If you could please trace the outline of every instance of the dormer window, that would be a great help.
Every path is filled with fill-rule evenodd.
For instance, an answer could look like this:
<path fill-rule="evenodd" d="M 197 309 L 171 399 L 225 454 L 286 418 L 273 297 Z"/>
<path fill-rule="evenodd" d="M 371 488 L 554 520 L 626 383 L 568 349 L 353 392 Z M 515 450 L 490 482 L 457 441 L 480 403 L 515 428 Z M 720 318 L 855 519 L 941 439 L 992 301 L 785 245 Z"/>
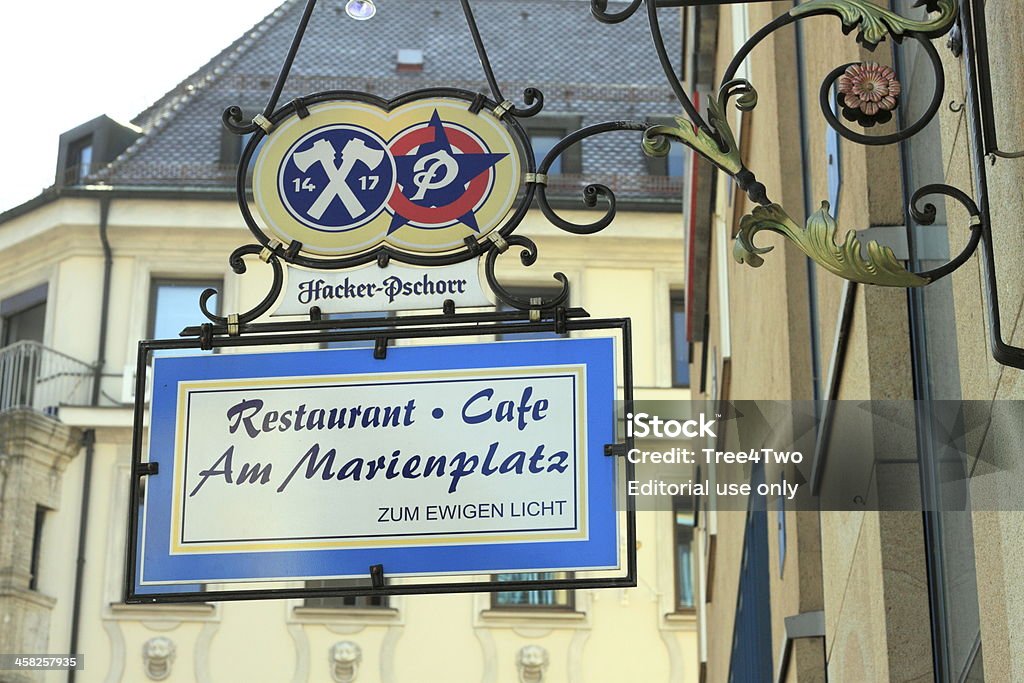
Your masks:
<path fill-rule="evenodd" d="M 68 185 L 80 185 L 91 172 L 93 153 L 93 136 L 90 134 L 74 141 L 69 145 L 66 169 L 66 181 Z"/>
<path fill-rule="evenodd" d="M 399 49 L 398 52 L 396 70 L 400 72 L 418 72 L 423 71 L 424 61 L 423 50 L 419 49 Z"/>

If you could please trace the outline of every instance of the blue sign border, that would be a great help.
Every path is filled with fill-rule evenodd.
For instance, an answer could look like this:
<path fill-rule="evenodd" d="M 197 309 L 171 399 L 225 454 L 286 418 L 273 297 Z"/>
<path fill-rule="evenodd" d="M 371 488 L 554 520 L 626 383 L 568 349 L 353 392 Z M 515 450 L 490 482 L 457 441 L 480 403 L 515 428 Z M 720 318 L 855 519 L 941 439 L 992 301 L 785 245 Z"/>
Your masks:
<path fill-rule="evenodd" d="M 158 463 L 160 475 L 148 477 L 143 554 L 134 582 L 137 593 L 178 591 L 182 582 L 293 580 L 366 575 L 368 566 L 381 564 L 388 575 L 443 575 L 548 570 L 614 569 L 620 566 L 618 550 L 619 527 L 616 506 L 615 458 L 605 457 L 604 446 L 615 441 L 615 339 L 587 338 L 429 346 L 406 346 L 389 349 L 386 364 L 373 358 L 372 349 L 208 355 L 155 359 L 154 367 L 149 461 Z M 587 504 L 589 539 L 582 541 L 562 541 L 332 550 L 275 551 L 170 556 L 169 551 L 171 499 L 177 388 L 180 381 L 358 374 L 388 374 L 420 371 L 554 366 L 580 363 L 587 367 Z"/>

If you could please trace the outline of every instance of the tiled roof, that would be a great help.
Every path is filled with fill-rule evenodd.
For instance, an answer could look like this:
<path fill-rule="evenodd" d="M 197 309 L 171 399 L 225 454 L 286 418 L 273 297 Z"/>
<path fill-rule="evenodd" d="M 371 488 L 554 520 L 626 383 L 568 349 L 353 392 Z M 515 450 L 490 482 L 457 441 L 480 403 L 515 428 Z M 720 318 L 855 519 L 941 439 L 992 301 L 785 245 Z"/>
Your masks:
<path fill-rule="evenodd" d="M 612 119 L 666 116 L 678 110 L 657 60 L 644 11 L 619 25 L 607 26 L 590 17 L 589 0 L 473 0 L 472 4 L 492 64 L 505 96 L 521 103 L 524 87 L 539 87 L 545 94 L 544 114 L 574 113 L 586 124 Z M 322 0 L 315 9 L 280 102 L 316 91 L 335 89 L 360 90 L 386 97 L 421 88 L 447 86 L 489 92 L 457 0 L 376 0 L 378 15 L 370 21 L 354 22 L 343 13 L 341 0 Z M 302 0 L 289 0 L 133 120 L 146 133 L 95 178 L 116 185 L 212 186 L 233 184 L 233 167 L 221 163 L 221 113 L 228 105 L 239 104 L 249 119 L 265 105 L 305 4 Z M 631 177 L 647 175 L 637 133 L 614 133 L 583 142 L 583 176 L 597 180 L 604 174 Z M 680 16 L 677 10 L 662 10 L 662 29 L 669 47 L 679 50 Z M 424 64 L 421 72 L 397 72 L 396 61 L 398 49 L 423 50 Z M 625 3 L 610 2 L 612 10 Z"/>

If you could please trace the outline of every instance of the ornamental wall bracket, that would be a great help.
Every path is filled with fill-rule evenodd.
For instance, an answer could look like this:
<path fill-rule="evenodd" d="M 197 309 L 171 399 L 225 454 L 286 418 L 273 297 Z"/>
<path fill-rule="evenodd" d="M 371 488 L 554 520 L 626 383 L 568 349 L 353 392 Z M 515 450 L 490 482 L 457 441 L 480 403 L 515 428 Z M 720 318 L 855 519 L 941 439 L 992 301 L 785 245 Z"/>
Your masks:
<path fill-rule="evenodd" d="M 804 229 L 800 229 L 778 204 L 757 207 L 741 219 L 739 232 L 735 240 L 733 256 L 737 262 L 759 267 L 764 262 L 760 255 L 771 251 L 773 247 L 755 247 L 753 237 L 758 231 L 769 230 L 785 236 L 810 258 L 834 274 L 861 283 L 897 287 L 918 287 L 929 283 L 928 279 L 907 271 L 899 262 L 891 249 L 872 240 L 867 246 L 868 257 L 862 256 L 862 246 L 854 231 L 848 231 L 842 245 L 835 244 L 837 224 L 828 212 L 828 202 L 822 202 L 821 208 L 810 216 Z"/>
<path fill-rule="evenodd" d="M 248 136 L 235 177 L 239 209 L 256 242 L 234 251 L 230 262 L 236 273 L 246 272 L 243 256 L 257 256 L 274 270 L 271 291 L 255 308 L 230 319 L 208 309 L 213 290 L 203 294 L 202 309 L 216 333 L 242 334 L 271 308 L 281 293 L 286 265 L 320 272 L 377 263 L 382 269 L 392 262 L 429 268 L 480 259 L 487 284 L 500 304 L 522 311 L 555 311 L 568 301 L 568 281 L 560 272 L 553 275 L 561 291 L 547 298 L 518 295 L 500 284 L 494 269 L 499 256 L 515 246 L 525 267 L 537 261 L 537 244 L 514 232 L 534 206 L 558 229 L 577 235 L 595 234 L 613 223 L 617 197 L 607 185 L 595 182 L 582 187 L 582 204 L 600 211 L 591 222 L 577 223 L 558 214 L 548 200 L 548 172 L 565 151 L 589 138 L 616 131 L 636 131 L 648 156 L 666 156 L 673 141 L 684 145 L 731 177 L 758 207 L 742 220 L 733 251 L 737 261 L 757 268 L 771 247 L 755 247 L 753 236 L 764 230 L 780 234 L 826 270 L 849 281 L 891 287 L 923 287 L 957 270 L 983 245 L 993 356 L 1001 363 L 1024 369 L 1024 351 L 1001 340 L 994 256 L 983 159 L 998 150 L 993 139 L 986 148 L 978 125 L 974 135 L 977 203 L 964 191 L 947 185 L 929 185 L 914 192 L 909 212 L 921 226 L 935 222 L 935 206 L 920 203 L 927 195 L 944 195 L 968 208 L 968 246 L 946 264 L 925 272 L 908 271 L 887 247 L 862 243 L 853 232 L 836 242 L 837 225 L 824 203 L 800 228 L 744 163 L 728 113 L 730 104 L 745 112 L 757 107 L 756 87 L 736 75 L 744 61 L 766 37 L 803 19 L 820 16 L 838 17 L 843 31 L 871 52 L 886 41 L 916 41 L 933 73 L 933 95 L 921 115 L 888 134 L 869 135 L 849 127 L 841 118 L 867 128 L 891 120 L 906 89 L 891 68 L 872 62 L 839 64 L 819 86 L 819 108 L 828 125 L 851 143 L 872 146 L 899 144 L 920 132 L 934 119 L 945 99 L 945 72 L 932 40 L 961 30 L 967 59 L 968 115 L 975 123 L 992 109 L 987 64 L 976 53 L 987 54 L 979 0 L 917 0 L 922 17 L 912 19 L 868 0 L 811 0 L 798 4 L 755 32 L 736 53 L 723 74 L 717 95 L 708 99 L 706 115 L 697 110 L 674 67 L 662 33 L 658 10 L 694 3 L 675 0 L 631 0 L 623 9 L 609 10 L 608 0 L 591 0 L 591 14 L 600 22 L 618 25 L 645 8 L 654 48 L 669 86 L 683 112 L 674 125 L 653 125 L 645 120 L 614 120 L 588 125 L 563 137 L 542 159 L 534 159 L 530 137 L 519 121 L 542 112 L 545 97 L 537 87 L 525 88 L 520 106 L 503 93 L 492 67 L 469 0 L 459 1 L 483 70 L 486 93 L 435 87 L 386 100 L 367 93 L 322 91 L 279 105 L 279 99 L 317 0 L 308 0 L 265 109 L 248 123 L 237 106 L 226 109 L 221 120 L 230 132 Z M 478 203 L 484 174 L 488 183 L 508 188 L 499 201 Z M 405 112 L 421 111 L 425 102 L 433 113 L 431 120 L 404 120 Z M 377 121 L 368 130 L 353 133 L 351 117 Z M 473 135 L 449 146 L 465 127 Z M 269 198 L 280 196 L 283 205 L 269 208 Z M 248 192 L 252 191 L 257 211 L 250 210 Z M 467 188 L 465 192 L 445 193 L 447 187 Z M 701 0 L 695 4 L 724 4 L 715 0 Z"/>
<path fill-rule="evenodd" d="M 809 0 L 797 5 L 757 31 L 739 49 L 724 72 L 717 97 L 708 98 L 706 119 L 696 110 L 673 67 L 658 24 L 658 0 L 635 0 L 619 12 L 609 12 L 606 0 L 591 0 L 592 15 L 603 23 L 622 23 L 645 5 L 652 34 L 663 71 L 686 116 L 677 119 L 677 126 L 655 126 L 644 132 L 643 151 L 652 156 L 667 154 L 671 140 L 680 142 L 730 176 L 757 206 L 741 223 L 732 251 L 736 262 L 759 268 L 772 247 L 756 247 L 753 236 L 765 230 L 782 235 L 822 268 L 849 281 L 882 286 L 911 288 L 925 286 L 955 272 L 984 244 L 981 254 L 986 281 L 992 354 L 999 363 L 1024 369 L 1024 350 L 1005 343 L 1002 338 L 984 158 L 995 158 L 995 139 L 983 4 L 977 0 L 917 0 L 913 7 L 922 9 L 923 18 L 909 18 L 869 0 Z M 780 205 L 771 201 L 765 188 L 744 164 L 726 113 L 731 96 L 738 94 L 735 106 L 745 112 L 757 106 L 757 92 L 751 83 L 735 77 L 744 61 L 767 36 L 802 19 L 828 15 L 839 18 L 843 32 L 872 52 L 889 37 L 893 42 L 916 41 L 931 67 L 934 84 L 931 98 L 922 115 L 889 134 L 869 135 L 849 128 L 838 116 L 867 128 L 891 120 L 905 89 L 892 68 L 872 62 L 840 64 L 827 75 L 819 87 L 819 108 L 828 125 L 844 138 L 856 144 L 875 146 L 898 144 L 921 132 L 936 116 L 945 98 L 945 73 L 933 40 L 958 30 L 966 54 L 967 110 L 974 127 L 971 138 L 977 202 L 963 190 L 944 184 L 932 184 L 915 190 L 910 201 L 909 214 L 920 225 L 933 225 L 937 212 L 934 205 L 922 202 L 928 196 L 942 195 L 961 204 L 969 215 L 967 243 L 963 250 L 947 263 L 930 271 L 914 272 L 906 268 L 889 248 L 872 241 L 864 246 L 852 230 L 837 244 L 838 226 L 824 201 L 801 228 Z M 699 4 L 725 4 L 713 1 Z"/>

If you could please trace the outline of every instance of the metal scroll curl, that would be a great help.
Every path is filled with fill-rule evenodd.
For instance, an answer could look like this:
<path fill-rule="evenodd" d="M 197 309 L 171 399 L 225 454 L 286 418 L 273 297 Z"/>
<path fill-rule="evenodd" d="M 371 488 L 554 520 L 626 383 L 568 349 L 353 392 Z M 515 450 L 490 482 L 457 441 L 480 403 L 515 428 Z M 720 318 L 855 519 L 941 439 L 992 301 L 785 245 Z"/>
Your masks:
<path fill-rule="evenodd" d="M 487 283 L 500 302 L 519 310 L 537 310 L 550 309 L 565 305 L 568 301 L 569 293 L 569 285 L 567 277 L 562 272 L 557 272 L 552 275 L 561 285 L 561 292 L 551 297 L 536 297 L 527 299 L 514 295 L 498 281 L 495 271 L 497 258 L 511 247 L 520 247 L 520 262 L 527 267 L 532 266 L 537 261 L 538 251 L 536 244 L 527 237 L 515 235 L 503 242 L 494 244 L 486 254 L 484 272 Z"/>
<path fill-rule="evenodd" d="M 612 24 L 619 23 L 631 17 L 639 8 L 644 0 L 631 0 L 630 4 L 625 8 L 616 12 L 608 12 L 608 0 L 591 0 L 591 12 L 594 17 L 603 23 Z"/>
<path fill-rule="evenodd" d="M 870 0 L 810 0 L 793 8 L 788 14 L 797 19 L 816 15 L 833 14 L 841 18 L 844 34 L 857 30 L 856 41 L 872 50 L 889 35 L 898 42 L 906 35 L 916 33 L 929 38 L 939 37 L 949 31 L 954 24 L 958 13 L 957 0 L 917 0 L 914 7 L 923 7 L 929 12 L 938 12 L 938 16 L 923 21 L 910 19 L 876 4 Z"/>
<path fill-rule="evenodd" d="M 219 292 L 215 289 L 207 288 L 201 293 L 199 303 L 200 309 L 206 318 L 216 325 L 225 327 L 230 321 L 234 324 L 243 325 L 251 322 L 268 312 L 281 293 L 284 282 L 284 272 L 277 252 L 261 245 L 245 245 L 234 250 L 229 258 L 229 263 L 234 273 L 241 275 L 248 271 L 244 260 L 245 256 L 255 255 L 272 267 L 273 271 L 273 278 L 269 292 L 255 307 L 246 312 L 231 316 L 232 320 L 225 316 L 220 316 L 212 312 L 209 308 L 209 300 Z"/>
<path fill-rule="evenodd" d="M 617 131 L 647 131 L 650 125 L 639 121 L 611 121 L 587 126 L 568 135 L 555 144 L 538 166 L 535 182 L 537 186 L 536 195 L 536 202 L 546 219 L 561 230 L 578 235 L 594 234 L 608 227 L 616 216 L 616 199 L 613 191 L 604 184 L 590 183 L 583 188 L 583 204 L 588 207 L 595 207 L 600 196 L 608 203 L 603 215 L 591 223 L 583 224 L 574 223 L 559 216 L 551 206 L 547 194 L 547 173 L 554 161 L 572 146 L 587 138 L 600 134 Z"/>
<path fill-rule="evenodd" d="M 974 201 L 959 189 L 943 184 L 931 184 L 918 189 L 912 196 L 909 208 L 914 220 L 924 226 L 933 225 L 938 211 L 932 203 L 921 203 L 925 196 L 942 195 L 960 202 L 970 214 L 970 238 L 962 251 L 943 266 L 923 272 L 913 272 L 904 268 L 889 247 L 882 246 L 872 239 L 867 245 L 867 257 L 855 231 L 848 231 L 842 244 L 835 243 L 838 225 L 829 213 L 829 202 L 822 202 L 821 208 L 809 217 L 805 228 L 800 229 L 778 204 L 755 208 L 752 213 L 742 218 L 739 232 L 734 243 L 733 254 L 735 261 L 759 268 L 764 262 L 760 255 L 771 251 L 773 247 L 757 247 L 753 240 L 755 233 L 765 230 L 784 235 L 810 258 L 834 274 L 857 283 L 901 287 L 918 287 L 932 283 L 952 273 L 969 259 L 977 249 L 983 235 L 981 213 Z"/>
<path fill-rule="evenodd" d="M 741 157 L 740 150 L 726 113 L 729 101 L 735 96 L 735 106 L 742 111 L 751 111 L 757 105 L 757 92 L 749 82 L 743 79 L 731 79 L 722 85 L 717 98 L 710 98 L 708 102 L 708 119 L 711 127 L 709 132 L 681 117 L 676 117 L 677 126 L 653 126 L 644 133 L 643 151 L 650 156 L 665 156 L 670 150 L 669 138 L 679 140 L 719 168 L 735 178 L 741 189 L 747 193 L 751 200 L 763 206 L 770 204 L 765 187 L 745 165 Z"/>
<path fill-rule="evenodd" d="M 231 105 L 224 110 L 221 117 L 223 126 L 230 132 L 240 136 L 255 132 L 259 128 L 253 121 L 245 121 L 241 107 L 235 105 Z"/>
<path fill-rule="evenodd" d="M 460 0 L 463 11 L 482 67 L 491 93 L 495 100 L 505 107 L 507 112 L 516 117 L 522 118 L 531 117 L 539 113 L 544 108 L 544 96 L 540 89 L 533 87 L 525 87 L 523 95 L 526 107 L 520 108 L 505 99 L 498 84 L 474 16 L 469 0 Z"/>
<path fill-rule="evenodd" d="M 930 203 L 920 204 L 924 197 L 932 195 L 943 195 L 960 203 L 967 211 L 970 217 L 970 236 L 966 245 L 960 253 L 943 266 L 920 274 L 931 282 L 935 281 L 953 272 L 965 263 L 977 250 L 983 236 L 983 221 L 981 212 L 974 200 L 961 190 L 945 184 L 931 184 L 922 187 L 913 194 L 909 203 L 910 213 L 917 223 L 924 226 L 933 225 L 937 215 L 936 207 Z"/>

